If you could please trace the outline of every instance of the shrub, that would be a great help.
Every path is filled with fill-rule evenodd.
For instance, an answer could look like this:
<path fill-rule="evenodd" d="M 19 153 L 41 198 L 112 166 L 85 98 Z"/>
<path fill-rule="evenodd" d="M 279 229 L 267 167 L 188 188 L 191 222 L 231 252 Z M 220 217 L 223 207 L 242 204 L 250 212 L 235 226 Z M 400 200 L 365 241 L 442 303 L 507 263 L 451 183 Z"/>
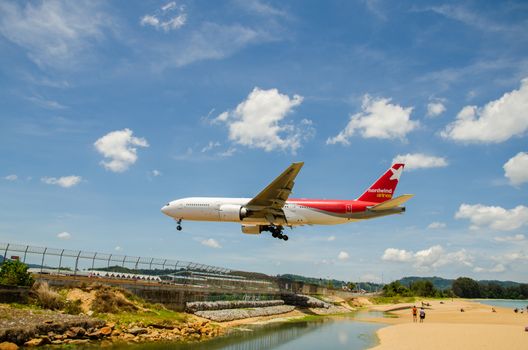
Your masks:
<path fill-rule="evenodd" d="M 92 304 L 92 311 L 100 313 L 110 313 L 129 312 L 133 312 L 139 309 L 132 303 L 121 295 L 119 291 L 113 290 L 107 287 L 99 289 L 96 293 L 95 298 Z"/>
<path fill-rule="evenodd" d="M 68 314 L 74 315 L 78 315 L 79 314 L 83 311 L 81 307 L 81 303 L 82 303 L 80 299 L 76 299 L 78 300 L 67 300 L 64 306 L 64 312 Z"/>
<path fill-rule="evenodd" d="M 29 267 L 25 264 L 17 260 L 6 260 L 1 264 L 0 269 L 0 284 L 19 286 L 27 286 L 31 287 L 34 282 L 32 275 L 27 271 Z"/>
<path fill-rule="evenodd" d="M 64 302 L 60 295 L 56 292 L 52 290 L 49 286 L 47 282 L 40 282 L 34 286 L 33 291 L 36 297 L 36 301 L 39 306 L 46 309 L 55 310 L 63 308 Z"/>

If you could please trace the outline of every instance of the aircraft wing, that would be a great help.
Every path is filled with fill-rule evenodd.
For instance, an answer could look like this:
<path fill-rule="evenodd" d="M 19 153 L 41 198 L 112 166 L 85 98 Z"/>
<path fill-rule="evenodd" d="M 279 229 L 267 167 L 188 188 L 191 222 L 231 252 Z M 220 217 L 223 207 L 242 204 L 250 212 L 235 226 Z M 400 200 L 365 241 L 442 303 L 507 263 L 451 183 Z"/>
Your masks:
<path fill-rule="evenodd" d="M 294 180 L 304 164 L 304 162 L 300 162 L 296 163 L 293 163 L 258 194 L 245 205 L 246 209 L 253 211 L 258 215 L 266 218 L 269 222 L 274 222 L 278 219 L 286 224 L 286 219 L 282 210 L 282 209 L 292 190 L 294 185 Z"/>
<path fill-rule="evenodd" d="M 411 194 L 405 194 L 400 196 L 386 201 L 376 205 L 370 208 L 371 211 L 380 211 L 394 208 L 404 203 L 410 199 L 415 195 Z"/>

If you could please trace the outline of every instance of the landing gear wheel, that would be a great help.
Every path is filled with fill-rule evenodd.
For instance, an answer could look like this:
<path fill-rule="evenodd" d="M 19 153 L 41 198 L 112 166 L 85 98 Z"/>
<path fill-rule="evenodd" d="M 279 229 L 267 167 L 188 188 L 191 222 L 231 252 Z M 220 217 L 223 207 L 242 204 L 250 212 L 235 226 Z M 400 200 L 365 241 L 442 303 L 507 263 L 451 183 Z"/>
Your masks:
<path fill-rule="evenodd" d="M 274 238 L 278 238 L 279 236 L 280 235 L 276 232 L 272 232 L 272 237 Z"/>
<path fill-rule="evenodd" d="M 179 231 L 183 230 L 182 229 L 182 226 L 180 225 L 179 225 L 175 228 Z"/>
<path fill-rule="evenodd" d="M 288 241 L 289 237 L 287 235 L 283 235 L 282 238 L 284 241 Z"/>

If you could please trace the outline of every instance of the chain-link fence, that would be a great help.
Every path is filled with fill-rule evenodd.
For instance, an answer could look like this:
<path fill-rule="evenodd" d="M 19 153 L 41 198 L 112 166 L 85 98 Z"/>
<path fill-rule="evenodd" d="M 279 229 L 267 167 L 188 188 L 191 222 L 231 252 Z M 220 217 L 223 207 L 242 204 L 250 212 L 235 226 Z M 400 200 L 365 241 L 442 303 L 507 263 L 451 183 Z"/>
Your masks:
<path fill-rule="evenodd" d="M 29 271 L 39 275 L 65 279 L 78 278 L 90 278 L 94 281 L 124 280 L 168 285 L 207 288 L 221 288 L 236 293 L 242 291 L 253 291 L 265 293 L 275 292 L 279 290 L 278 285 L 272 282 L 249 278 L 234 274 L 230 269 L 192 262 L 148 257 L 142 257 L 77 250 L 62 249 L 5 243 L 0 243 L 0 262 L 6 259 L 20 260 L 29 266 Z"/>
<path fill-rule="evenodd" d="M 41 269 L 41 272 L 52 269 L 58 272 L 72 272 L 74 275 L 83 270 L 89 270 L 108 269 L 111 267 L 121 267 L 123 271 L 130 271 L 141 272 L 161 270 L 182 271 L 192 271 L 219 274 L 227 274 L 231 272 L 230 269 L 197 263 L 167 259 L 162 259 L 146 257 L 141 257 L 76 250 L 61 249 L 4 243 L 0 243 L 0 253 L 3 257 L 2 260 L 9 259 L 17 259 L 27 264 L 31 269 Z"/>

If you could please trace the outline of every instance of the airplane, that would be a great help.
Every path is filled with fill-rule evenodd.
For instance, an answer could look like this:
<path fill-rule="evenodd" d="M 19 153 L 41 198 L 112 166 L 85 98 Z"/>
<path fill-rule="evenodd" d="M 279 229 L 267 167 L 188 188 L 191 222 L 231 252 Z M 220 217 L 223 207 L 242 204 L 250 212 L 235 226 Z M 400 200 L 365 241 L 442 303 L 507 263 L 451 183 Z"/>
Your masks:
<path fill-rule="evenodd" d="M 192 197 L 173 200 L 161 208 L 162 213 L 177 220 L 177 230 L 182 231 L 182 220 L 226 222 L 234 222 L 241 223 L 241 231 L 246 234 L 260 234 L 266 231 L 270 231 L 273 237 L 287 241 L 289 237 L 283 233 L 284 227 L 291 227 L 306 225 L 328 225 L 341 224 L 396 214 L 405 213 L 405 207 L 400 206 L 414 196 L 407 193 L 393 199 L 393 195 L 403 171 L 404 165 L 400 163 L 394 164 L 357 199 L 353 200 L 301 199 L 289 199 L 296 177 L 304 164 L 304 162 L 293 163 L 256 196 L 252 198 Z"/>

